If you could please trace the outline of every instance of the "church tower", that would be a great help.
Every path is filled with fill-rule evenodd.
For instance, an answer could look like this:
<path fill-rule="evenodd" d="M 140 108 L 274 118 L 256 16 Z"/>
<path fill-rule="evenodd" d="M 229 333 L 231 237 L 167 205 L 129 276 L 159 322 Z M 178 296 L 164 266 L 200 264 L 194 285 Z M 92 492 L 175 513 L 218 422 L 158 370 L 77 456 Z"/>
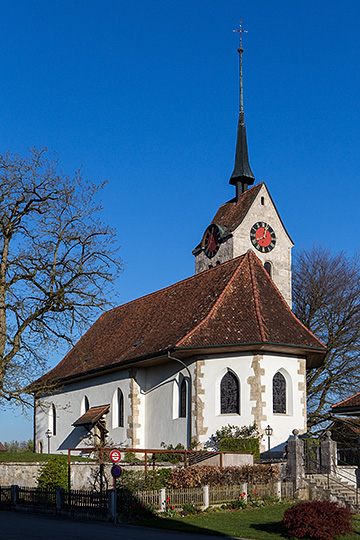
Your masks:
<path fill-rule="evenodd" d="M 230 178 L 229 183 L 235 187 L 235 197 L 221 206 L 205 231 L 201 242 L 193 251 L 195 258 L 195 272 L 198 273 L 243 254 L 252 249 L 259 258 L 286 301 L 291 308 L 291 250 L 294 244 L 286 230 L 268 190 L 264 182 L 254 185 L 255 179 L 249 162 L 243 100 L 243 86 L 242 57 L 244 50 L 242 46 L 242 34 L 247 31 L 242 29 L 240 20 L 239 32 L 240 40 L 238 51 L 239 55 L 239 114 L 234 169 Z"/>

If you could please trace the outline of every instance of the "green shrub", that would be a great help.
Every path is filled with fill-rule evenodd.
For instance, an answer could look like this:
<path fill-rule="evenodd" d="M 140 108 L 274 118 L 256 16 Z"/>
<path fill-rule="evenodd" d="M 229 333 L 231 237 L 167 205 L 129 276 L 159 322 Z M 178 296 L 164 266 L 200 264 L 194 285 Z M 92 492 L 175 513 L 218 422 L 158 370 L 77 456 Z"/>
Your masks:
<path fill-rule="evenodd" d="M 52 456 L 48 461 L 41 469 L 40 474 L 37 480 L 38 482 L 38 487 L 45 489 L 53 489 L 57 487 L 67 489 L 68 487 L 68 469 L 67 460 L 66 456 Z"/>
<path fill-rule="evenodd" d="M 255 459 L 260 458 L 260 444 L 258 438 L 222 438 L 219 443 L 219 450 L 226 452 L 249 453 L 253 454 Z"/>
<path fill-rule="evenodd" d="M 189 502 L 185 503 L 184 504 L 182 508 L 181 514 L 185 516 L 188 515 L 194 515 L 198 513 L 199 513 L 199 509 L 192 503 L 187 503 Z"/>
<path fill-rule="evenodd" d="M 149 470 L 146 475 L 144 471 L 135 471 L 123 469 L 123 473 L 121 478 L 118 482 L 118 485 L 130 492 L 140 491 L 146 489 L 160 489 L 166 487 L 172 475 L 171 469 L 165 468 L 153 471 Z"/>
<path fill-rule="evenodd" d="M 302 538 L 307 537 L 316 540 L 331 540 L 336 537 L 352 532 L 352 524 L 353 516 L 348 508 L 340 507 L 337 503 L 325 501 L 313 501 L 309 502 L 302 502 L 286 510 L 282 522 L 289 534 L 298 538 Z"/>

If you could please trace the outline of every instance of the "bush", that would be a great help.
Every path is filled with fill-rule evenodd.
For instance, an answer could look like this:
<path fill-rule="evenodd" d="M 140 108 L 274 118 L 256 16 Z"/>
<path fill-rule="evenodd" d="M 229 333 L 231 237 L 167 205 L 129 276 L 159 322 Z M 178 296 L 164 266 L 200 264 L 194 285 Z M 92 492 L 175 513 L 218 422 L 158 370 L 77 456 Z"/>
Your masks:
<path fill-rule="evenodd" d="M 38 487 L 45 489 L 53 489 L 57 487 L 67 489 L 68 487 L 68 469 L 67 460 L 66 456 L 52 456 L 48 461 L 42 468 L 40 474 L 38 478 Z"/>
<path fill-rule="evenodd" d="M 156 471 L 150 470 L 145 475 L 145 471 L 141 471 L 123 470 L 123 474 L 121 478 L 118 482 L 118 485 L 130 492 L 140 491 L 146 489 L 159 489 L 167 487 L 169 478 L 171 480 L 171 469 L 164 468 L 165 469 L 154 470 Z"/>
<path fill-rule="evenodd" d="M 260 458 L 260 443 L 258 438 L 245 438 L 241 439 L 231 438 L 222 438 L 219 443 L 219 450 L 226 452 L 252 453 L 255 459 Z"/>
<path fill-rule="evenodd" d="M 244 483 L 258 484 L 267 482 L 278 478 L 279 470 L 276 466 L 270 465 L 248 465 L 241 467 L 226 467 L 222 468 L 214 466 L 202 466 L 200 467 L 194 466 L 186 468 L 179 468 L 171 470 L 171 478 L 167 481 L 168 485 L 174 488 L 189 488 L 204 485 L 216 486 L 237 485 Z"/>
<path fill-rule="evenodd" d="M 331 540 L 336 537 L 352 532 L 352 523 L 353 517 L 349 509 L 341 507 L 336 503 L 325 501 L 313 501 L 300 503 L 286 510 L 282 522 L 288 533 L 297 538 L 302 538 L 306 537 L 317 540 Z"/>

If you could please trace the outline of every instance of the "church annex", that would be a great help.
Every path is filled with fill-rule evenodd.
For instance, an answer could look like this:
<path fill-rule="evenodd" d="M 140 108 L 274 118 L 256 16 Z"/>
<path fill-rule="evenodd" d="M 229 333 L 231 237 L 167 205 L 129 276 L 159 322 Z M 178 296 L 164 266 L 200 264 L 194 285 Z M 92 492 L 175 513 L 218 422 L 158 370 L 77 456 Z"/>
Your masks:
<path fill-rule="evenodd" d="M 100 423 L 115 445 L 137 448 L 160 448 L 162 442 L 175 445 L 180 442 L 187 448 L 192 440 L 205 444 L 216 430 L 228 424 L 243 426 L 256 422 L 262 433 L 268 424 L 273 428 L 272 449 L 281 449 L 294 428 L 306 432 L 306 368 L 316 368 L 321 364 L 325 351 L 323 344 L 297 320 L 291 310 L 291 251 L 293 243 L 283 224 L 265 183 L 256 184 L 248 159 L 242 89 L 242 50 L 240 26 L 240 105 L 235 162 L 230 182 L 235 188 L 235 197 L 221 206 L 194 249 L 196 274 L 171 286 L 108 311 L 100 317 L 58 365 L 42 377 L 41 381 L 58 384 L 58 390 L 39 397 L 35 417 L 35 436 L 36 452 L 46 448 L 46 431 L 51 430 L 51 452 L 63 452 L 70 448 L 82 447 Z"/>

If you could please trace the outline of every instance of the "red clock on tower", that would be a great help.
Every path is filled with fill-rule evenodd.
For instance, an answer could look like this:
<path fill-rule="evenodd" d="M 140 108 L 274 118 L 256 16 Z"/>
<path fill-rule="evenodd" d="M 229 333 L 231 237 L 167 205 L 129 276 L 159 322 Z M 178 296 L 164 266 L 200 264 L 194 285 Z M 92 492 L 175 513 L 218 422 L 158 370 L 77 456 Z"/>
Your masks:
<path fill-rule="evenodd" d="M 267 253 L 272 250 L 275 246 L 276 242 L 276 236 L 274 231 L 270 225 L 264 222 L 257 222 L 252 226 L 250 233 L 250 238 L 252 243 L 257 250 L 263 253 Z"/>
<path fill-rule="evenodd" d="M 219 227 L 215 224 L 211 224 L 206 230 L 203 237 L 202 246 L 204 250 L 206 256 L 210 259 L 214 257 L 219 249 L 220 245 L 220 241 L 221 233 Z"/>

